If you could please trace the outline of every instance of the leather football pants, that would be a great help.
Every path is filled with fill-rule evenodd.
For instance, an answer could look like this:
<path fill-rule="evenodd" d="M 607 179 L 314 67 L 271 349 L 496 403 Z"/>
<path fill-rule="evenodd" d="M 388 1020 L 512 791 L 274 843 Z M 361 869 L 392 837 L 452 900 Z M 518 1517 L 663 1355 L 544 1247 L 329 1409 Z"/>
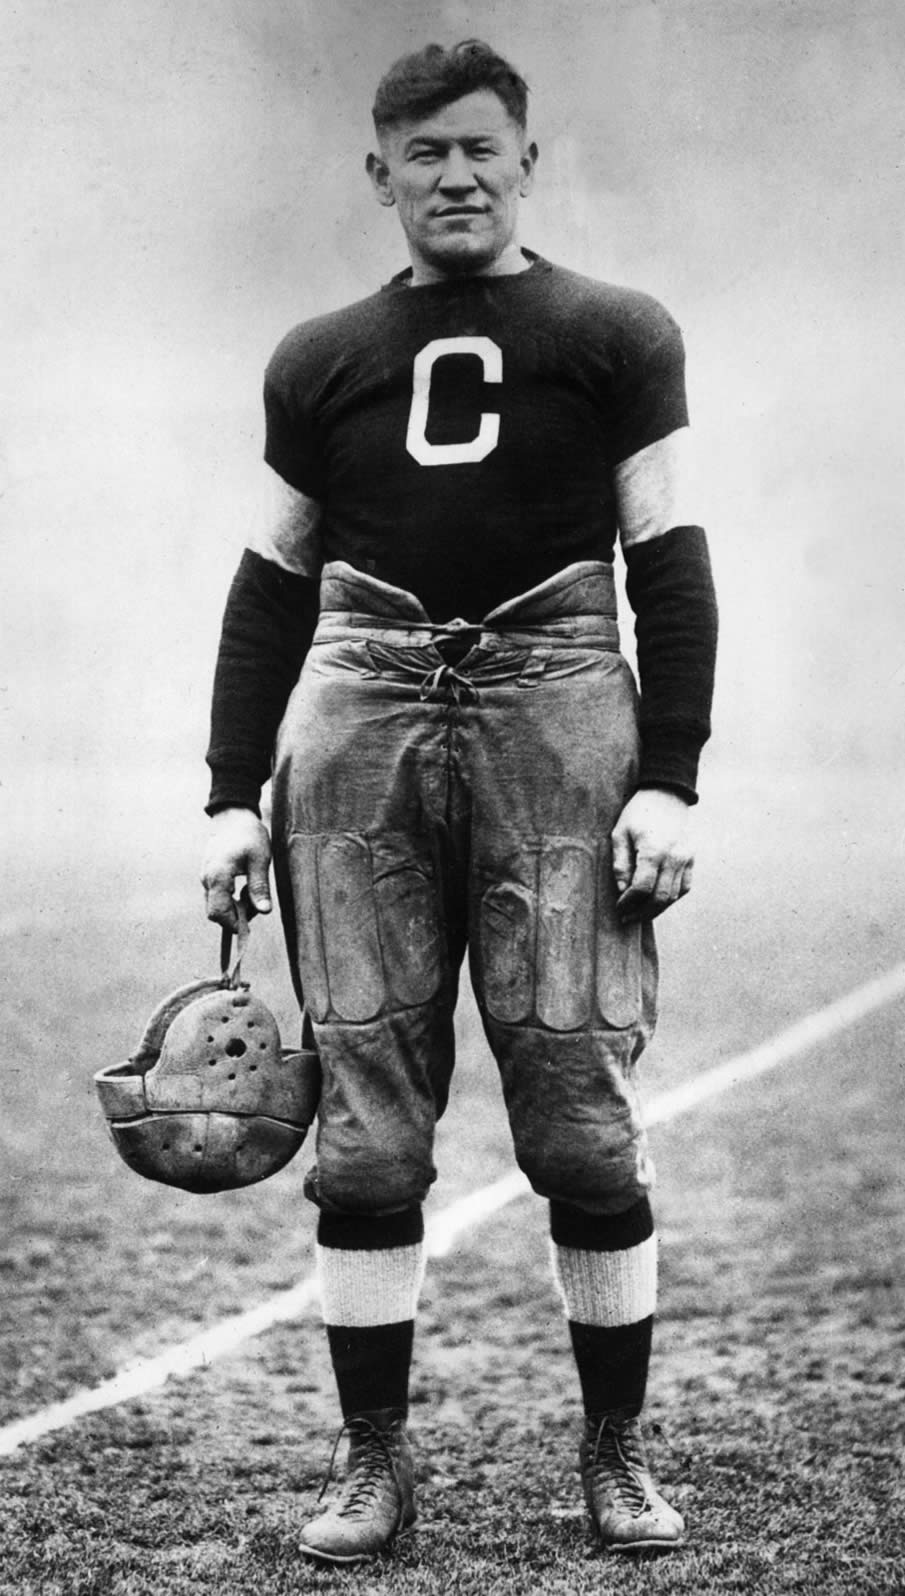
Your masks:
<path fill-rule="evenodd" d="M 453 1014 L 464 951 L 486 1034 L 499 1068 L 518 1163 L 538 1193 L 601 1213 L 621 1212 L 649 1189 L 652 1177 L 634 1070 L 656 1020 L 656 952 L 650 925 L 623 927 L 616 916 L 609 835 L 634 784 L 639 750 L 634 679 L 618 648 L 612 567 L 584 561 L 500 607 L 478 624 L 432 625 L 416 598 L 337 561 L 324 570 L 319 627 L 278 736 L 273 783 L 273 837 L 277 882 L 296 988 L 312 1023 L 324 1075 L 316 1157 L 308 1192 L 324 1208 L 377 1215 L 419 1203 L 434 1179 L 433 1129 L 446 1104 L 453 1065 Z"/>

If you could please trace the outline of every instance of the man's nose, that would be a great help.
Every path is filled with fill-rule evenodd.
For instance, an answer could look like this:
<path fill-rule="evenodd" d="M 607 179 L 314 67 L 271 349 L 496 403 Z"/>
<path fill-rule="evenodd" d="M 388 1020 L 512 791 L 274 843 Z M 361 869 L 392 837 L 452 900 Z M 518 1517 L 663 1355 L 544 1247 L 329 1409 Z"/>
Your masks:
<path fill-rule="evenodd" d="M 444 161 L 439 185 L 445 190 L 465 190 L 473 188 L 476 182 L 472 164 L 465 152 L 460 149 L 454 149 L 447 152 Z"/>

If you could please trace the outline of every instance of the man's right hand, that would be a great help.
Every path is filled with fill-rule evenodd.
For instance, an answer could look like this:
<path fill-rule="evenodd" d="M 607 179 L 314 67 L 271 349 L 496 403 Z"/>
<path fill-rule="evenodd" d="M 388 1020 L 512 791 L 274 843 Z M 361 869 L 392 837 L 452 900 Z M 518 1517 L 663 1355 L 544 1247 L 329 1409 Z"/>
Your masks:
<path fill-rule="evenodd" d="M 220 811 L 211 818 L 212 831 L 203 862 L 202 873 L 207 918 L 236 933 L 238 929 L 235 901 L 237 877 L 246 877 L 248 896 L 254 912 L 270 913 L 272 905 L 269 889 L 270 839 L 266 827 L 250 809 L 230 808 Z"/>

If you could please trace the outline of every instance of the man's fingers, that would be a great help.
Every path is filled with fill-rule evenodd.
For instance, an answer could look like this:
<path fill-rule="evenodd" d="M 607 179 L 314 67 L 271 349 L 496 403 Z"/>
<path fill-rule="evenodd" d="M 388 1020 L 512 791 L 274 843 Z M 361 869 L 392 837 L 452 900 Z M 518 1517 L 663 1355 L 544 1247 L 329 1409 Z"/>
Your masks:
<path fill-rule="evenodd" d="M 654 918 L 685 894 L 691 887 L 692 852 L 686 826 L 688 804 L 680 795 L 658 789 L 640 789 L 628 800 L 612 832 L 613 875 L 619 890 L 617 910 L 624 923 Z"/>
<path fill-rule="evenodd" d="M 624 923 L 656 918 L 691 889 L 693 867 L 691 862 L 674 861 L 670 858 L 660 861 L 648 858 L 639 859 L 631 884 L 621 895 L 617 902 L 617 912 Z"/>
<path fill-rule="evenodd" d="M 633 860 L 631 844 L 627 832 L 623 829 L 617 828 L 613 833 L 611 841 L 612 851 L 612 868 L 616 885 L 620 893 L 625 892 L 631 882 Z"/>
<path fill-rule="evenodd" d="M 234 932 L 238 932 L 238 921 L 235 898 L 237 877 L 244 872 L 235 861 L 228 859 L 206 860 L 201 880 L 205 895 L 205 911 L 208 919 Z"/>
<path fill-rule="evenodd" d="M 668 863 L 661 868 L 655 888 L 651 895 L 647 918 L 653 919 L 660 915 L 674 903 L 680 894 L 682 875 L 681 865 L 677 868 Z"/>
<path fill-rule="evenodd" d="M 238 881 L 245 881 L 243 892 L 245 911 L 249 918 L 258 913 L 269 913 L 272 906 L 269 887 L 270 841 L 267 831 L 258 817 L 246 810 L 236 808 L 219 812 L 212 820 L 212 828 L 203 861 L 201 879 L 205 894 L 205 911 L 209 919 L 235 933 L 239 929 L 235 900 Z"/>
<path fill-rule="evenodd" d="M 621 894 L 616 905 L 617 911 L 621 918 L 628 920 L 638 918 L 646 910 L 656 886 L 659 874 L 657 862 L 649 857 L 639 856 L 630 883 Z"/>
<path fill-rule="evenodd" d="M 227 883 L 221 880 L 210 882 L 205 880 L 203 884 L 205 888 L 205 911 L 208 919 L 235 932 L 239 929 L 233 892 L 234 882 Z"/>
<path fill-rule="evenodd" d="M 254 859 L 249 862 L 247 881 L 247 894 L 254 912 L 265 914 L 270 913 L 272 906 L 269 887 L 269 875 L 267 862 Z"/>

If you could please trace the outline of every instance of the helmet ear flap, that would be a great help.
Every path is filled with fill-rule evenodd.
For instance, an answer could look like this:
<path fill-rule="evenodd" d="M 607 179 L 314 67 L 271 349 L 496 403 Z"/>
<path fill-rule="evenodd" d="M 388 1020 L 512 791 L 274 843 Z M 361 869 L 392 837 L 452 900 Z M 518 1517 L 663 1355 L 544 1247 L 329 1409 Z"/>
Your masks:
<path fill-rule="evenodd" d="M 320 1089 L 320 1068 L 316 1052 L 307 1045 L 298 1050 L 282 1048 L 278 1027 L 270 1010 L 251 993 L 247 983 L 232 985 L 226 976 L 182 986 L 162 1001 L 150 1017 L 136 1051 L 126 1063 L 103 1068 L 93 1079 L 113 1143 L 128 1166 L 147 1178 L 194 1192 L 214 1192 L 252 1184 L 278 1171 L 298 1152 L 316 1112 Z"/>

